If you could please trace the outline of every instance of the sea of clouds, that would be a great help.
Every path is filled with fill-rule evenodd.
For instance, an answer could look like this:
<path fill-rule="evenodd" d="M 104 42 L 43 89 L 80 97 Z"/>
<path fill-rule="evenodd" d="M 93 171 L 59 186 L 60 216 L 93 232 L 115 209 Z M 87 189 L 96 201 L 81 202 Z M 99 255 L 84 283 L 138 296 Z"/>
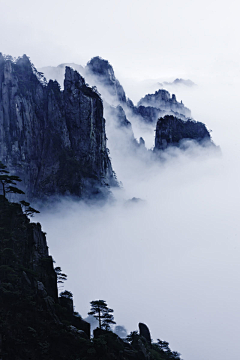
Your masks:
<path fill-rule="evenodd" d="M 240 177 L 239 144 L 238 85 L 212 79 L 192 79 L 199 85 L 193 88 L 179 87 L 170 90 L 191 109 L 193 118 L 206 124 L 212 131 L 212 138 L 215 144 L 220 146 L 221 150 L 210 147 L 203 148 L 193 143 L 185 150 L 171 148 L 163 154 L 161 161 L 154 159 L 148 151 L 133 150 L 127 141 L 128 137 L 105 112 L 108 143 L 113 167 L 122 186 L 112 190 L 114 199 L 103 205 L 66 200 L 62 200 L 56 207 L 44 211 L 36 217 L 47 233 L 47 241 L 56 263 L 69 276 L 64 288 L 73 292 L 75 308 L 84 318 L 90 309 L 89 301 L 97 299 L 106 300 L 109 306 L 114 309 L 115 322 L 119 325 L 124 325 L 129 332 L 137 329 L 138 322 L 144 322 L 149 326 L 152 338 L 169 341 L 172 349 L 180 352 L 185 360 L 221 360 L 237 358 L 239 351 L 240 310 L 239 305 L 240 292 L 239 279 L 240 261 L 240 227 L 239 216 L 240 200 L 239 181 Z M 131 119 L 135 136 L 145 138 L 148 149 L 154 145 L 154 128 L 139 124 L 136 119 Z M 136 87 L 140 93 L 141 88 L 126 82 L 125 87 L 128 96 L 137 102 Z M 148 90 L 142 82 L 142 97 Z M 128 201 L 133 198 L 142 199 L 137 201 Z"/>

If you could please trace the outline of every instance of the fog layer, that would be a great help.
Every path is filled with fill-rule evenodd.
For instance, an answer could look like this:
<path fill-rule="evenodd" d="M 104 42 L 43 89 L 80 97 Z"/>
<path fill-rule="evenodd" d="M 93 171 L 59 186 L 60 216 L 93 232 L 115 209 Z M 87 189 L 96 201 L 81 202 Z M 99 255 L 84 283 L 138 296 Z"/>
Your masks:
<path fill-rule="evenodd" d="M 239 241 L 240 227 L 238 218 L 240 203 L 239 181 L 240 169 L 238 158 L 239 148 L 237 125 L 239 117 L 236 110 L 237 98 L 235 88 L 229 85 L 199 84 L 196 89 L 180 90 L 179 95 L 196 120 L 204 122 L 212 131 L 213 139 L 217 145 L 221 145 L 222 154 L 209 148 L 203 148 L 192 144 L 187 151 L 172 149 L 165 153 L 163 162 L 152 161 L 146 152 L 141 156 L 135 156 L 124 142 L 124 136 L 116 135 L 114 127 L 108 121 L 107 128 L 108 143 L 113 166 L 124 188 L 114 190 L 116 201 L 102 206 L 65 201 L 48 213 L 43 212 L 37 219 L 41 221 L 46 232 L 51 253 L 68 277 L 65 288 L 73 292 L 76 309 L 83 317 L 87 316 L 90 301 L 96 299 L 104 299 L 114 311 L 115 319 L 118 325 L 124 325 L 129 332 L 137 329 L 138 322 L 144 322 L 149 326 L 153 340 L 159 338 L 169 341 L 171 348 L 180 352 L 185 360 L 223 360 L 237 358 L 240 348 L 238 340 L 240 325 L 239 299 L 240 295 L 239 280 L 239 262 L 240 248 Z M 134 197 L 144 200 L 137 202 L 126 201 Z M 127 94 L 131 97 L 131 89 L 127 87 Z"/>

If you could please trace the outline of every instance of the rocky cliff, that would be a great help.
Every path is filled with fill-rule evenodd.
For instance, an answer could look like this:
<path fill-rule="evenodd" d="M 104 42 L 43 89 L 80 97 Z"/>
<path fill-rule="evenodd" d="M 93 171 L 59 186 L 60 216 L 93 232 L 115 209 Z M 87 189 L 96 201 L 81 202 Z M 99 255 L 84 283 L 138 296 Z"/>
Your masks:
<path fill-rule="evenodd" d="M 57 82 L 51 81 L 47 84 L 33 66 L 26 55 L 14 62 L 0 54 L 0 160 L 7 165 L 10 170 L 14 169 L 19 176 L 23 179 L 24 189 L 28 198 L 44 198 L 53 195 L 65 194 L 74 195 L 79 197 L 103 194 L 107 186 L 117 184 L 113 172 L 106 145 L 105 122 L 103 115 L 103 108 L 102 101 L 98 94 L 86 85 L 84 80 L 79 73 L 68 67 L 65 72 L 64 88 L 62 92 Z"/>
<path fill-rule="evenodd" d="M 210 134 L 206 127 L 203 123 L 192 120 L 183 121 L 183 120 L 178 118 L 171 115 L 166 115 L 158 120 L 156 128 L 155 139 L 155 150 L 163 150 L 170 146 L 180 146 L 181 141 L 189 139 L 197 142 L 201 144 L 208 143 L 212 144 Z"/>
<path fill-rule="evenodd" d="M 168 145 L 179 146 L 182 139 L 191 139 L 201 143 L 206 140 L 212 143 L 209 133 L 204 124 L 194 121 L 191 117 L 191 111 L 184 105 L 182 101 L 178 102 L 174 94 L 171 95 L 167 90 L 161 89 L 152 94 L 148 94 L 141 99 L 136 106 L 126 95 L 123 88 L 120 83 L 116 78 L 113 68 L 109 62 L 99 57 L 95 57 L 89 61 L 84 71 L 87 80 L 100 91 L 103 99 L 104 109 L 107 125 L 113 128 L 115 126 L 115 132 L 108 128 L 110 136 L 110 143 L 118 142 L 122 141 L 123 147 L 129 151 L 134 151 L 140 148 L 145 149 L 136 141 L 130 120 L 137 125 L 137 121 L 147 123 L 152 129 L 158 121 L 155 143 L 155 150 L 159 149 L 164 150 Z M 166 85 L 176 86 L 177 85 L 191 86 L 195 85 L 189 80 L 177 79 L 172 83 L 163 83 Z M 137 152 L 135 156 L 142 156 L 142 153 Z M 113 140 L 112 136 L 117 137 Z"/>
<path fill-rule="evenodd" d="M 131 100 L 127 97 L 122 85 L 116 77 L 112 66 L 108 61 L 97 56 L 91 59 L 87 64 L 85 68 L 80 70 L 92 86 L 96 86 L 104 101 L 104 109 L 106 104 L 115 107 L 121 106 L 127 118 L 127 121 L 131 120 L 132 116 L 141 121 L 151 124 L 156 124 L 158 118 L 168 114 L 184 119 L 191 116 L 191 112 L 182 102 L 178 102 L 174 93 L 172 97 L 168 91 L 161 89 L 152 94 L 145 95 L 138 103 L 136 107 Z M 61 64 L 58 67 L 54 68 L 41 69 L 48 77 L 55 78 L 59 71 Z M 108 122 L 113 120 L 107 114 L 106 118 Z M 178 80 L 182 83 L 182 79 L 175 79 L 178 84 Z M 74 64 L 75 67 L 78 66 Z"/>
<path fill-rule="evenodd" d="M 30 359 L 34 360 L 51 359 L 66 359 L 67 353 L 71 359 L 71 354 L 81 350 L 81 340 L 90 338 L 90 325 L 74 314 L 71 298 L 67 299 L 58 298 L 57 281 L 57 276 L 53 266 L 53 259 L 49 254 L 45 235 L 41 230 L 40 224 L 30 223 L 29 219 L 23 213 L 20 205 L 8 202 L 0 195 L 0 316 L 0 358 L 6 360 L 21 360 Z"/>
<path fill-rule="evenodd" d="M 121 106 L 128 117 L 136 116 L 140 120 L 151 124 L 155 124 L 158 118 L 168 114 L 181 118 L 184 120 L 191 116 L 191 112 L 182 102 L 178 102 L 174 94 L 171 95 L 167 90 L 160 89 L 153 94 L 148 94 L 141 99 L 140 100 L 136 107 L 129 98 L 128 99 L 122 86 L 115 76 L 113 68 L 108 61 L 98 57 L 93 57 L 88 63 L 85 70 L 86 77 L 89 79 L 92 84 L 96 85 L 106 101 L 115 106 Z"/>
<path fill-rule="evenodd" d="M 132 125 L 127 116 L 125 111 L 129 110 L 128 103 L 131 100 L 126 100 L 126 95 L 124 90 L 119 81 L 116 79 L 113 68 L 109 62 L 99 57 L 93 57 L 87 64 L 85 71 L 86 79 L 99 90 L 103 99 L 104 111 L 104 116 L 106 119 L 107 130 L 115 139 L 110 139 L 109 143 L 114 141 L 120 143 L 122 140 L 122 146 L 135 151 L 139 144 L 134 136 Z M 111 131 L 114 126 L 115 131 Z"/>
<path fill-rule="evenodd" d="M 115 118 L 119 127 L 125 128 L 126 139 L 129 144 L 137 145 L 129 119 L 131 120 L 133 115 L 139 121 L 143 121 L 149 124 L 156 125 L 155 146 L 155 150 L 159 149 L 163 150 L 168 146 L 178 146 L 182 140 L 190 139 L 202 144 L 207 141 L 212 144 L 210 134 L 206 127 L 203 123 L 195 121 L 191 117 L 191 112 L 182 102 L 178 102 L 174 94 L 171 95 L 167 90 L 161 89 L 152 94 L 148 94 L 141 99 L 136 107 L 130 99 L 126 99 L 126 95 L 122 87 L 116 78 L 112 66 L 107 61 L 95 56 L 87 65 L 87 73 L 92 75 L 92 79 L 103 94 L 103 98 L 108 100 L 114 107 L 109 107 L 105 100 L 104 106 L 107 111 L 107 120 L 110 121 Z M 176 79 L 175 84 L 183 83 L 183 79 Z M 128 134 L 126 131 L 128 127 Z"/>

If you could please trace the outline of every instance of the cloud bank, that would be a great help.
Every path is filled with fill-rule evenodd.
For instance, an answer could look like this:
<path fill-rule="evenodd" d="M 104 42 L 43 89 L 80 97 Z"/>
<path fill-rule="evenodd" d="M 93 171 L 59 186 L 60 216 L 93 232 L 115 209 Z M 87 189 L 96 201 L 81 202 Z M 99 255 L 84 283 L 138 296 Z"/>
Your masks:
<path fill-rule="evenodd" d="M 210 148 L 203 148 L 191 143 L 186 151 L 174 148 L 168 150 L 160 161 L 153 160 L 149 152 L 136 153 L 127 145 L 125 132 L 117 131 L 114 120 L 107 119 L 107 136 L 114 169 L 124 187 L 114 190 L 115 201 L 102 206 L 64 200 L 58 207 L 43 213 L 37 218 L 43 225 L 51 252 L 57 262 L 69 276 L 65 287 L 73 292 L 76 309 L 83 317 L 87 316 L 90 300 L 104 299 L 113 310 L 118 325 L 124 325 L 129 332 L 137 329 L 138 322 L 145 322 L 150 328 L 152 337 L 169 341 L 171 348 L 180 352 L 185 360 L 219 359 L 236 358 L 239 351 L 238 334 L 240 324 L 239 299 L 240 294 L 239 283 L 239 238 L 240 228 L 238 217 L 240 200 L 239 183 L 240 168 L 238 158 L 239 144 L 236 126 L 238 115 L 234 105 L 237 99 L 236 91 L 229 85 L 201 84 L 195 90 L 182 90 L 180 95 L 197 120 L 204 122 L 213 130 L 213 140 L 221 146 L 222 154 Z M 142 199 L 142 201 L 127 201 L 133 197 Z M 142 129 L 142 137 L 151 131 Z M 152 131 L 152 143 L 155 136 Z"/>

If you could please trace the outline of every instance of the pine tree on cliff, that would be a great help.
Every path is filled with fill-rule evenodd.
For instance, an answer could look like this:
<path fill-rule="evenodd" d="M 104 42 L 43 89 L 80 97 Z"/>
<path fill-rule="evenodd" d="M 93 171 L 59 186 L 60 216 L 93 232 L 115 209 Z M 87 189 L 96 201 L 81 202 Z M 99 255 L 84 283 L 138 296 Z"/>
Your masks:
<path fill-rule="evenodd" d="M 115 324 L 114 318 L 112 314 L 113 310 L 107 307 L 106 301 L 102 300 L 96 300 L 90 302 L 91 306 L 91 309 L 88 315 L 92 315 L 98 320 L 100 329 L 104 328 L 105 330 L 109 330 L 110 328 L 110 324 Z"/>
<path fill-rule="evenodd" d="M 27 202 L 23 200 L 21 202 L 20 200 L 20 205 L 21 203 L 23 210 L 24 208 L 24 214 L 29 216 L 32 217 L 35 215 L 33 214 L 40 213 L 39 211 L 31 207 L 29 202 Z"/>
<path fill-rule="evenodd" d="M 6 166 L 0 161 L 0 180 L 2 187 L 2 194 L 5 200 L 6 198 L 6 194 L 8 193 L 21 194 L 25 194 L 24 192 L 16 187 L 17 183 L 15 182 L 21 182 L 22 180 L 17 176 L 13 175 L 9 175 L 9 171 L 6 170 Z"/>
<path fill-rule="evenodd" d="M 22 180 L 17 176 L 13 175 L 9 175 L 9 171 L 5 169 L 7 168 L 0 160 L 0 182 L 2 186 L 2 193 L 3 199 L 7 200 L 6 199 L 6 194 L 8 193 L 21 194 L 19 195 L 25 194 L 23 191 L 16 187 L 17 183 L 15 182 L 21 182 Z M 24 214 L 29 216 L 33 218 L 34 214 L 39 213 L 39 211 L 31 207 L 29 202 L 24 201 L 26 200 L 21 200 L 20 203 L 24 211 Z"/>

